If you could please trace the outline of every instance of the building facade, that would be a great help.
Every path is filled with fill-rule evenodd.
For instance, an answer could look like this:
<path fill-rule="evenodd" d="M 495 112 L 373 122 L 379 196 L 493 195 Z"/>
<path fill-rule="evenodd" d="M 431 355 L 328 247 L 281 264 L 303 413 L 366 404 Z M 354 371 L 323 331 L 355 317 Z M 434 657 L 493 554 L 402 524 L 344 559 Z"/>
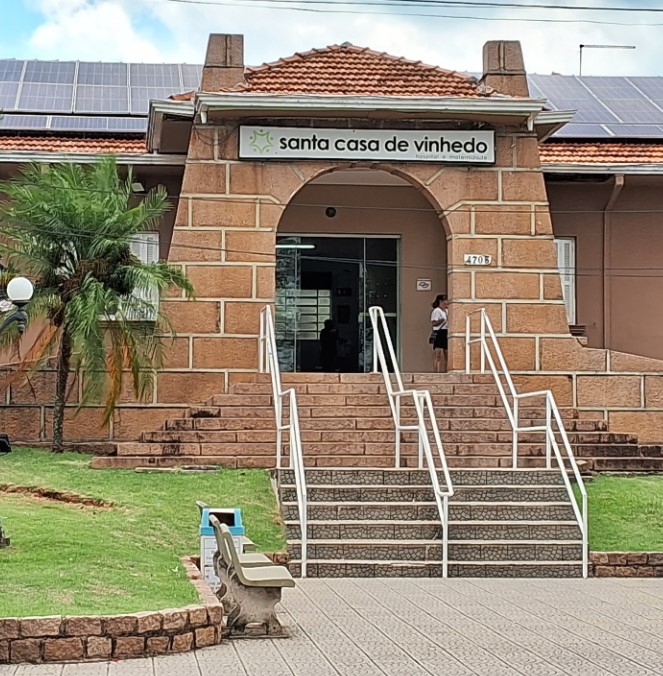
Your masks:
<path fill-rule="evenodd" d="M 108 151 L 134 167 L 142 186 L 167 185 L 174 207 L 157 234 L 141 246 L 145 256 L 158 255 L 183 267 L 196 288 L 195 301 L 172 295 L 160 300 L 177 333 L 149 401 L 137 402 L 127 393 L 109 430 L 99 429 L 100 412 L 92 406 L 74 419 L 75 391 L 67 430 L 70 441 L 104 445 L 130 440 L 237 384 L 256 379 L 260 308 L 274 303 L 282 370 L 320 371 L 318 335 L 326 319 L 334 320 L 339 334 L 338 368 L 345 373 L 369 372 L 373 344 L 367 313 L 372 304 L 385 308 L 404 372 L 430 371 L 430 303 L 437 292 L 451 297 L 449 369 L 464 369 L 466 318 L 485 307 L 499 336 L 507 362 L 523 389 L 551 388 L 561 404 L 605 416 L 611 431 L 637 433 L 643 441 L 663 442 L 663 321 L 657 311 L 663 256 L 657 246 L 661 211 L 660 173 L 663 166 L 663 102 L 645 94 L 650 83 L 632 84 L 651 108 L 642 118 L 660 117 L 659 137 L 643 138 L 645 123 L 630 125 L 608 107 L 587 116 L 583 98 L 571 95 L 567 105 L 557 78 L 528 78 L 518 42 L 490 42 L 484 47 L 484 73 L 478 78 L 344 44 L 308 52 L 255 68 L 245 67 L 242 35 L 214 35 L 210 39 L 199 88 L 185 93 L 185 69 L 169 84 L 173 96 L 150 102 L 146 133 L 100 132 L 36 131 L 36 113 L 20 102 L 29 64 L 17 78 L 16 107 L 0 136 L 0 173 L 10 177 L 24 161 L 89 161 Z M 12 437 L 31 442 L 48 440 L 52 373 L 41 373 L 37 387 L 15 386 L 7 391 L 2 421 Z M 77 103 L 100 86 L 78 80 L 68 121 L 84 117 Z M 127 110 L 145 94 L 140 85 L 126 82 Z M 140 70 L 127 72 L 139 82 Z"/>

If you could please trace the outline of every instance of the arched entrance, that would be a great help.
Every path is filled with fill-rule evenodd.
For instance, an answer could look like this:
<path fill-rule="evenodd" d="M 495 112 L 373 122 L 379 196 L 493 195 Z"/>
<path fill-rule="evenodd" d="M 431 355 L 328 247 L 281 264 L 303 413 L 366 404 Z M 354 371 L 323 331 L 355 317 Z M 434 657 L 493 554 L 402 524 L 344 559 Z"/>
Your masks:
<path fill-rule="evenodd" d="M 321 175 L 303 186 L 290 201 L 281 218 L 277 234 L 276 293 L 276 324 L 282 370 L 314 372 L 331 369 L 321 354 L 320 333 L 327 320 L 332 320 L 337 333 L 338 349 L 333 369 L 343 372 L 371 371 L 372 334 L 367 309 L 376 304 L 384 308 L 397 349 L 400 364 L 403 371 L 418 372 L 431 370 L 431 351 L 428 342 L 431 301 L 436 293 L 445 293 L 447 288 L 446 236 L 438 215 L 420 191 L 404 179 L 382 170 L 368 169 L 342 169 Z"/>

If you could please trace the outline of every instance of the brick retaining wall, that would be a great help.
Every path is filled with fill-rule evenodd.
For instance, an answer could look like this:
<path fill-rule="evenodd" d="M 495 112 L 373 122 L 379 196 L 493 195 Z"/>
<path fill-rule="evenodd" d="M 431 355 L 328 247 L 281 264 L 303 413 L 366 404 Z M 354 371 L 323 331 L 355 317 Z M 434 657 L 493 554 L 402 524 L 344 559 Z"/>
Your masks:
<path fill-rule="evenodd" d="M 596 577 L 663 577 L 663 552 L 590 552 L 590 574 Z"/>
<path fill-rule="evenodd" d="M 191 558 L 182 558 L 189 579 L 199 594 L 201 603 L 182 608 L 108 616 L 58 616 L 7 618 L 0 619 L 0 663 L 87 661 L 114 658 L 126 658 L 180 652 L 218 644 L 222 637 L 223 607 L 201 576 Z"/>

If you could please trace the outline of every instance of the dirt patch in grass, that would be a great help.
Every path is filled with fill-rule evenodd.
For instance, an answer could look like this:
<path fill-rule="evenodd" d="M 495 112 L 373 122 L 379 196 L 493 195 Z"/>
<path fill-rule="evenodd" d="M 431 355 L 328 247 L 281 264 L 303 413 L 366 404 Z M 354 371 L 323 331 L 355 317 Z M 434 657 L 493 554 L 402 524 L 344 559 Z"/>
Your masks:
<path fill-rule="evenodd" d="M 67 491 L 62 491 L 44 487 L 33 487 L 14 484 L 0 484 L 0 493 L 28 495 L 38 498 L 71 504 L 100 508 L 111 508 L 115 506 L 114 502 L 90 497 Z"/>

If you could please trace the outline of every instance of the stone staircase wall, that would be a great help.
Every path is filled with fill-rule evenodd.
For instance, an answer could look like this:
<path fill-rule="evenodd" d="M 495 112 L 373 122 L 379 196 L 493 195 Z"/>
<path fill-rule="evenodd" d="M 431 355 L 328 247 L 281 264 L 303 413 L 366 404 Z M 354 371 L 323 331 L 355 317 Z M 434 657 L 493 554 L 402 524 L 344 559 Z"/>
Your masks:
<path fill-rule="evenodd" d="M 167 419 L 161 430 L 144 432 L 140 441 L 117 444 L 115 456 L 94 459 L 95 466 L 133 467 L 138 465 L 217 464 L 233 467 L 273 467 L 275 463 L 275 426 L 270 384 L 267 376 L 255 376 L 255 382 L 234 384 L 230 393 L 214 395 L 205 406 L 189 408 L 186 416 Z M 370 374 L 283 374 L 284 385 L 297 388 L 306 467 L 392 467 L 394 462 L 394 434 L 392 417 L 381 376 Z M 452 467 L 510 467 L 512 433 L 501 401 L 491 376 L 451 374 L 405 374 L 406 386 L 424 388 L 431 390 L 448 462 Z M 570 440 L 577 458 L 585 461 L 590 470 L 653 470 L 663 467 L 662 447 L 653 445 L 640 445 L 634 435 L 610 433 L 600 412 L 583 412 L 571 407 L 561 409 Z M 543 433 L 521 433 L 519 448 L 522 467 L 543 467 L 545 450 Z M 402 434 L 401 453 L 403 466 L 414 467 L 418 464 L 416 432 Z M 545 413 L 540 404 L 521 407 L 521 422 L 533 425 L 543 424 Z M 414 423 L 416 416 L 413 405 L 404 400 L 402 408 L 403 423 Z"/>

